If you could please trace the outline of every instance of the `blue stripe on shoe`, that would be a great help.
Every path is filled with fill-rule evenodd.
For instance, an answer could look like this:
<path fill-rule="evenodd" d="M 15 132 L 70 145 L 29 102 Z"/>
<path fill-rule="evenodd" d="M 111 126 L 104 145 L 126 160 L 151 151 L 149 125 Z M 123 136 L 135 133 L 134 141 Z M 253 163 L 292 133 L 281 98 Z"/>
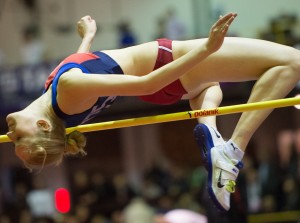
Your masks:
<path fill-rule="evenodd" d="M 201 151 L 202 159 L 204 163 L 205 168 L 208 169 L 207 164 L 207 155 L 206 152 L 212 148 L 215 146 L 213 142 L 213 141 L 212 137 L 208 128 L 205 124 L 198 124 L 194 129 L 194 136 L 199 147 Z M 205 152 L 205 148 L 206 148 L 207 151 Z M 204 148 L 202 147 L 206 147 Z"/>
<path fill-rule="evenodd" d="M 213 191 L 212 186 L 212 173 L 213 169 L 212 165 L 211 150 L 214 146 L 213 139 L 208 127 L 204 124 L 198 124 L 195 128 L 195 134 L 197 142 L 201 150 L 203 158 L 204 159 L 206 164 L 206 168 L 208 172 L 208 190 L 209 196 L 213 202 L 217 209 L 223 212 L 227 211 L 218 201 Z M 202 147 L 203 146 L 205 146 L 207 151 L 206 158 Z"/>

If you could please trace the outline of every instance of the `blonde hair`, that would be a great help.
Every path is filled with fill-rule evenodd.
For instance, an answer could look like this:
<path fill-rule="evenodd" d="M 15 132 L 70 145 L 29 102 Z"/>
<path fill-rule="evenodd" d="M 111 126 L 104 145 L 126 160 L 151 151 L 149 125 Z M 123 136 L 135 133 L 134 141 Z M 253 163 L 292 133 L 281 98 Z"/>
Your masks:
<path fill-rule="evenodd" d="M 25 153 L 23 161 L 25 166 L 32 171 L 34 169 L 40 169 L 46 166 L 53 165 L 57 165 L 61 163 L 64 156 L 69 155 L 78 155 L 76 154 L 86 155 L 84 148 L 86 144 L 86 137 L 82 133 L 78 131 L 74 131 L 66 135 L 65 128 L 63 121 L 57 118 L 52 117 L 52 129 L 50 132 L 41 130 L 37 135 L 30 139 L 30 142 L 26 143 L 26 150 L 21 153 Z"/>

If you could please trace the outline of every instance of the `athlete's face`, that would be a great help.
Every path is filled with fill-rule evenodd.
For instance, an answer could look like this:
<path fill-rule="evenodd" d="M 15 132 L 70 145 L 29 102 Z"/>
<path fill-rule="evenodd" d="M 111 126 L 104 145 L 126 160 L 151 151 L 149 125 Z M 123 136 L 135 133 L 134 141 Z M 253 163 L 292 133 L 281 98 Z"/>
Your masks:
<path fill-rule="evenodd" d="M 7 136 L 14 142 L 15 146 L 15 150 L 18 157 L 23 158 L 22 156 L 22 152 L 25 148 L 26 141 L 29 141 L 32 136 L 36 134 L 39 130 L 36 120 L 31 116 L 24 115 L 23 113 L 19 112 L 14 112 L 16 113 L 9 114 L 6 118 L 8 129 Z"/>

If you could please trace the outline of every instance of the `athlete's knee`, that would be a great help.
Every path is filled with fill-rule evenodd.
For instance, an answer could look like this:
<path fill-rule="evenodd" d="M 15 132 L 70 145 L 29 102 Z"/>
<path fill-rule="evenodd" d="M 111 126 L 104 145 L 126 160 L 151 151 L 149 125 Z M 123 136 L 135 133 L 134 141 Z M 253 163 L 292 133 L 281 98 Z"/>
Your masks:
<path fill-rule="evenodd" d="M 190 105 L 192 109 L 206 108 L 210 108 L 217 107 L 219 106 L 223 98 L 222 90 L 221 89 L 218 83 L 211 83 L 206 85 L 205 86 L 201 91 L 191 99 L 190 100 Z"/>
<path fill-rule="evenodd" d="M 289 63 L 289 67 L 292 71 L 293 77 L 298 80 L 300 79 L 300 51 L 298 50 L 293 49 L 289 55 L 290 59 Z"/>
<path fill-rule="evenodd" d="M 207 92 L 212 92 L 216 94 L 222 94 L 222 92 L 219 82 L 209 82 L 211 83 L 207 83 L 202 85 L 202 89 L 199 91 L 199 95 L 204 94 L 204 93 L 207 94 Z"/>
<path fill-rule="evenodd" d="M 209 82 L 211 83 L 206 83 L 208 84 L 204 85 L 202 92 L 203 91 L 210 89 L 214 89 L 216 91 L 222 91 L 220 86 L 219 82 Z"/>
<path fill-rule="evenodd" d="M 213 82 L 209 87 L 208 86 L 206 90 L 209 91 L 213 92 L 212 93 L 211 95 L 217 97 L 221 100 L 222 100 L 223 96 L 223 92 L 220 86 L 219 82 Z"/>
<path fill-rule="evenodd" d="M 270 68 L 271 72 L 272 70 L 277 74 L 276 77 L 278 79 L 282 79 L 280 80 L 285 81 L 296 82 L 300 80 L 300 51 L 294 48 L 290 47 L 286 47 L 281 52 L 280 58 L 281 58 L 280 62 L 278 62 L 277 66 L 272 67 Z"/>

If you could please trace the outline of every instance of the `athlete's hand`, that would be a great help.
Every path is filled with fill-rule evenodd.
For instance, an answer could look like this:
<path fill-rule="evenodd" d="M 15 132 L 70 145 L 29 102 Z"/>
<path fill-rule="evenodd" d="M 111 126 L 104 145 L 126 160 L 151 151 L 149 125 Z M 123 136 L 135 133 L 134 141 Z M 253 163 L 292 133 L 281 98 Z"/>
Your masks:
<path fill-rule="evenodd" d="M 91 18 L 91 16 L 83 16 L 77 23 L 77 30 L 79 34 L 82 39 L 86 38 L 90 38 L 92 41 L 96 33 L 97 29 L 96 23 L 94 19 Z"/>
<path fill-rule="evenodd" d="M 207 49 L 212 53 L 218 50 L 222 45 L 224 41 L 224 37 L 225 37 L 230 26 L 237 15 L 236 13 L 229 13 L 224 16 L 220 16 L 220 17 L 216 23 L 211 27 L 209 37 L 206 44 Z"/>

